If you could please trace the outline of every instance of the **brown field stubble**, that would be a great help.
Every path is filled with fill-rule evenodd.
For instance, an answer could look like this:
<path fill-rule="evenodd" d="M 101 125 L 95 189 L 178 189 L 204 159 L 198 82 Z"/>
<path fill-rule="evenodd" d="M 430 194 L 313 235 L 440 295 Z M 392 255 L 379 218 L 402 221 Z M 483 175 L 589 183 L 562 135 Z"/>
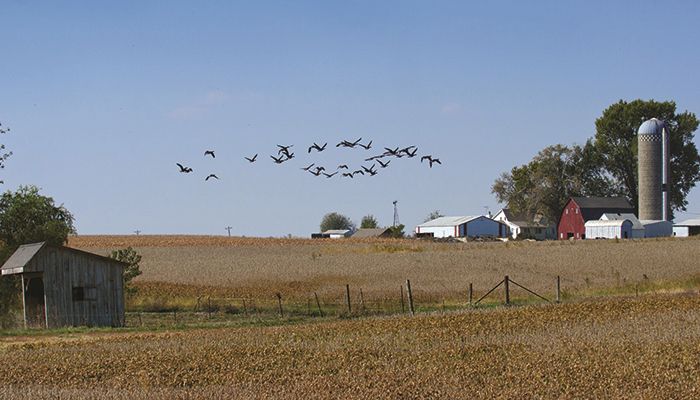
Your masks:
<path fill-rule="evenodd" d="M 469 398 L 696 398 L 700 393 L 700 296 L 696 293 L 684 295 L 651 295 L 634 298 L 619 297 L 555 305 L 502 308 L 445 314 L 424 314 L 413 318 L 403 317 L 368 318 L 272 327 L 190 330 L 174 332 L 118 333 L 55 337 L 5 338 L 0 344 L 0 397 L 7 398 L 164 398 Z"/>
<path fill-rule="evenodd" d="M 213 236 L 79 236 L 70 238 L 69 246 L 104 254 L 121 247 L 134 246 L 143 256 L 142 267 L 143 275 L 135 280 L 142 288 L 141 295 L 182 296 L 195 297 L 201 295 L 264 298 L 272 298 L 277 291 L 287 299 L 308 299 L 315 291 L 325 298 L 342 298 L 345 283 L 356 291 L 361 288 L 368 299 L 394 298 L 398 296 L 399 286 L 410 278 L 418 301 L 464 301 L 469 282 L 473 283 L 477 295 L 483 293 L 507 275 L 517 282 L 549 297 L 553 296 L 556 276 L 561 275 L 563 290 L 570 292 L 619 287 L 627 285 L 697 279 L 700 275 L 700 240 L 694 238 L 626 241 L 530 242 L 490 243 L 435 243 L 427 241 L 381 239 L 359 240 L 324 240 L 245 238 Z"/>

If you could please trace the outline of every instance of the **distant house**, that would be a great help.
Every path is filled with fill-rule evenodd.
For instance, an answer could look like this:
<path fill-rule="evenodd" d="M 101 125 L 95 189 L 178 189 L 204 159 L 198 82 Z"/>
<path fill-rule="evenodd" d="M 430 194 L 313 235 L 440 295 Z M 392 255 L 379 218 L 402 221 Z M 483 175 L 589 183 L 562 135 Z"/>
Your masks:
<path fill-rule="evenodd" d="M 684 221 L 677 223 L 673 225 L 673 236 L 680 237 L 685 237 L 699 235 L 700 233 L 700 219 L 689 219 Z"/>
<path fill-rule="evenodd" d="M 110 258 L 71 248 L 60 246 L 53 246 L 43 242 L 20 246 L 0 269 L 2 275 L 20 275 L 22 280 L 22 291 L 24 310 L 24 320 L 26 326 L 51 328 L 69 326 L 122 326 L 124 322 L 124 291 L 123 270 L 126 264 Z"/>
<path fill-rule="evenodd" d="M 572 197 L 566 204 L 561 214 L 558 226 L 558 237 L 560 240 L 573 239 L 586 239 L 586 231 L 585 222 L 593 220 L 599 220 L 603 214 L 609 213 L 613 214 L 618 213 L 634 213 L 634 209 L 625 198 L 619 197 Z"/>
<path fill-rule="evenodd" d="M 361 228 L 351 235 L 352 238 L 374 238 L 389 237 L 390 233 L 389 228 Z"/>
<path fill-rule="evenodd" d="M 521 214 L 516 214 L 507 208 L 502 208 L 492 219 L 499 221 L 505 224 L 509 227 L 511 237 L 515 239 L 519 237 L 539 240 L 556 239 L 556 226 L 553 224 L 547 224 L 545 220 L 541 218 L 529 218 Z"/>
<path fill-rule="evenodd" d="M 461 237 L 470 238 L 483 237 L 504 238 L 509 235 L 508 226 L 502 222 L 494 220 L 486 216 L 456 216 L 452 217 L 440 217 L 416 226 L 415 232 L 417 237 L 432 237 L 436 238 Z"/>
<path fill-rule="evenodd" d="M 327 237 L 333 239 L 344 238 L 348 237 L 352 235 L 352 231 L 350 230 L 329 230 L 322 232 L 323 235 L 327 235 Z"/>

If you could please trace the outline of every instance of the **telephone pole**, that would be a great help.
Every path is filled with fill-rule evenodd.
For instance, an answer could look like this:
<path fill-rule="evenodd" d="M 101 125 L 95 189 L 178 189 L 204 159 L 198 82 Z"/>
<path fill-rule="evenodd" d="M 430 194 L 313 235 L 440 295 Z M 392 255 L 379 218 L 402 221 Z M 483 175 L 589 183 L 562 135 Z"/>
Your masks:
<path fill-rule="evenodd" d="M 141 232 L 141 230 L 136 230 L 134 231 L 133 232 L 138 236 Z"/>
<path fill-rule="evenodd" d="M 228 234 L 228 237 L 231 237 L 231 230 L 234 229 L 230 226 L 227 226 L 227 227 L 223 229 L 227 230 Z"/>

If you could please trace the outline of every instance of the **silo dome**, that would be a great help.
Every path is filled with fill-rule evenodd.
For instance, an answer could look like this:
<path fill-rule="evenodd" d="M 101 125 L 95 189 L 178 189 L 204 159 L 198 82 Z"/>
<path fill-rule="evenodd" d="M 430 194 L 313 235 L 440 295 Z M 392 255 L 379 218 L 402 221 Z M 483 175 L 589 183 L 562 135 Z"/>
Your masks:
<path fill-rule="evenodd" d="M 652 118 L 642 123 L 638 130 L 638 135 L 655 135 L 662 136 L 662 131 L 665 126 L 664 122 L 656 118 Z"/>

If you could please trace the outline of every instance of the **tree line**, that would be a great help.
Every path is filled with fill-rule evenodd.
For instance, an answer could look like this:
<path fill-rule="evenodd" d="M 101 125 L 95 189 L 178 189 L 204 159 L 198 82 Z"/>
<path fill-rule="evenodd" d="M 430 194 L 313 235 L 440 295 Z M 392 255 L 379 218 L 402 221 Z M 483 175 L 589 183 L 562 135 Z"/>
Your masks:
<path fill-rule="evenodd" d="M 549 145 L 540 151 L 526 164 L 513 167 L 510 171 L 502 173 L 493 183 L 492 191 L 499 203 L 505 204 L 514 212 L 531 218 L 539 214 L 553 222 L 558 222 L 561 211 L 570 197 L 585 196 L 618 196 L 626 198 L 638 211 L 637 140 L 637 131 L 642 122 L 654 117 L 665 121 L 670 135 L 670 185 L 669 198 L 672 219 L 673 211 L 685 211 L 688 204 L 687 195 L 700 178 L 700 157 L 693 139 L 699 123 L 695 114 L 687 111 L 676 113 L 676 103 L 672 101 L 636 100 L 629 102 L 621 100 L 607 108 L 595 122 L 596 133 L 582 145 L 575 144 L 570 146 L 559 144 Z"/>

